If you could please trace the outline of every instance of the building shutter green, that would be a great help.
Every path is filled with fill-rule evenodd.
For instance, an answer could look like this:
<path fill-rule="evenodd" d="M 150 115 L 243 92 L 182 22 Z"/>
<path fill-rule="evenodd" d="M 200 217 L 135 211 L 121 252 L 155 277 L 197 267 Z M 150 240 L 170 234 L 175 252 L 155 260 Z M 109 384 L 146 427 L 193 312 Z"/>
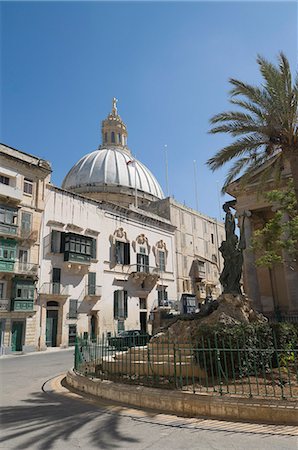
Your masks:
<path fill-rule="evenodd" d="M 91 239 L 91 255 L 92 259 L 96 259 L 96 253 L 97 255 L 96 248 L 97 240 L 95 239 Z"/>
<path fill-rule="evenodd" d="M 130 244 L 128 243 L 124 243 L 124 264 L 129 265 L 130 263 Z"/>
<path fill-rule="evenodd" d="M 124 318 L 127 318 L 128 314 L 128 304 L 127 300 L 128 294 L 127 296 L 127 291 L 122 292 L 124 293 Z"/>
<path fill-rule="evenodd" d="M 120 291 L 114 291 L 114 319 L 117 319 L 118 317 L 118 292 Z"/>

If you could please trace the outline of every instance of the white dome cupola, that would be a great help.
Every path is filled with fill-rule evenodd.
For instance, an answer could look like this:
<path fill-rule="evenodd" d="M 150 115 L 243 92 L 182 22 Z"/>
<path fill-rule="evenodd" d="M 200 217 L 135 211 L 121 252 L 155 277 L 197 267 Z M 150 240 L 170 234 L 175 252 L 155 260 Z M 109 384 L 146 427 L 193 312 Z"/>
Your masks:
<path fill-rule="evenodd" d="M 136 190 L 140 205 L 141 204 L 164 198 L 162 190 L 158 182 L 149 169 L 133 157 L 127 145 L 127 128 L 118 113 L 116 104 L 117 100 L 114 98 L 111 112 L 106 119 L 102 121 L 102 144 L 99 149 L 87 154 L 78 161 L 71 169 L 66 176 L 62 184 L 62 188 L 71 191 L 99 200 L 104 200 L 127 206 L 135 202 L 135 196 Z"/>

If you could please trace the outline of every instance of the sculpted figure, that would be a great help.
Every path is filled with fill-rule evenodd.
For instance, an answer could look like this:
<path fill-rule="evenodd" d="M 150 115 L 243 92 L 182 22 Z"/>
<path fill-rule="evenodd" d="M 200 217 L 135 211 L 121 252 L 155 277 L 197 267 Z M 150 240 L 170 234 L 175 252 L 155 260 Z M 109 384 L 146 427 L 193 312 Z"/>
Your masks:
<path fill-rule="evenodd" d="M 238 243 L 238 238 L 235 232 L 235 219 L 230 210 L 230 206 L 234 206 L 235 202 L 226 202 L 223 206 L 223 208 L 226 213 L 225 224 L 226 236 L 226 240 L 223 241 L 219 249 L 224 259 L 224 265 L 223 270 L 220 276 L 220 281 L 223 287 L 223 293 L 242 294 L 240 282 L 242 273 L 243 259 L 243 249 L 245 248 L 244 233 L 243 224 L 244 226 L 244 216 L 243 218 L 242 227 L 240 235 L 240 240 Z"/>

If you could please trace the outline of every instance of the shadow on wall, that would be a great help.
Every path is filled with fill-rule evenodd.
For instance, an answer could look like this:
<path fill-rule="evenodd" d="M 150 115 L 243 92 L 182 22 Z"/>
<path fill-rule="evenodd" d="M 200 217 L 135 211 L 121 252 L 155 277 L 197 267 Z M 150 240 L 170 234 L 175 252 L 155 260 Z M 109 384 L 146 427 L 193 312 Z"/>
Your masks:
<path fill-rule="evenodd" d="M 78 443 L 81 435 L 86 445 L 87 440 L 91 448 L 112 449 L 125 445 L 128 449 L 131 444 L 139 441 L 134 438 L 120 433 L 118 428 L 122 417 L 116 412 L 110 412 L 90 403 L 85 403 L 74 398 L 70 398 L 51 392 L 32 393 L 32 399 L 24 401 L 24 405 L 11 406 L 2 408 L 1 415 L 2 435 L 0 439 L 1 447 L 8 448 L 28 449 L 33 447 L 43 450 L 48 450 L 54 448 L 57 441 L 67 449 L 73 439 Z"/>

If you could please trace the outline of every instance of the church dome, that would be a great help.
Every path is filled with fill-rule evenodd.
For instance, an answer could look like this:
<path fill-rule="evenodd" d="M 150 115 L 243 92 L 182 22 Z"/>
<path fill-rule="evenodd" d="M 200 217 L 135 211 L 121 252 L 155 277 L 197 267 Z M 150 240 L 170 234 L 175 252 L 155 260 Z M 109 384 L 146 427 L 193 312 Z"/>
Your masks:
<path fill-rule="evenodd" d="M 81 158 L 71 169 L 66 176 L 62 184 L 62 188 L 68 190 L 89 195 L 99 198 L 95 193 L 119 193 L 131 197 L 133 203 L 133 198 L 136 194 L 141 197 L 145 197 L 149 200 L 155 200 L 164 198 L 162 190 L 159 184 L 154 176 L 147 167 L 133 157 L 127 145 L 127 129 L 117 111 L 116 100 L 114 97 L 112 111 L 105 120 L 102 121 L 102 144 L 99 149 L 88 154 Z"/>
<path fill-rule="evenodd" d="M 86 155 L 77 162 L 65 177 L 62 185 L 63 189 L 79 192 L 88 192 L 89 188 L 94 192 L 97 186 L 101 191 L 104 186 L 106 192 L 108 187 L 125 187 L 144 192 L 160 199 L 164 197 L 161 187 L 149 169 L 140 162 L 129 156 L 128 152 L 116 147 L 114 148 L 102 148 Z"/>

